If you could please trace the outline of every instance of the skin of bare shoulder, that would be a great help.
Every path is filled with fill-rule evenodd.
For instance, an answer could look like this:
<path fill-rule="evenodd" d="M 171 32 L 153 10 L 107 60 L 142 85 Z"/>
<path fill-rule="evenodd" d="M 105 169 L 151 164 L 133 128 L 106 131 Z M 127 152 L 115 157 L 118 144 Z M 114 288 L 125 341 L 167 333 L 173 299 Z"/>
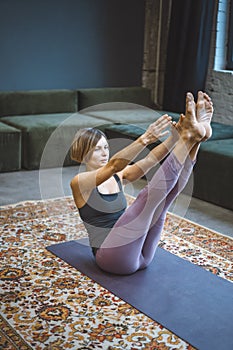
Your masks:
<path fill-rule="evenodd" d="M 91 193 L 94 188 L 100 185 L 107 180 L 114 174 L 114 170 L 112 168 L 108 163 L 107 165 L 96 170 L 88 171 L 83 172 L 78 174 L 72 179 L 70 184 L 75 202 L 77 207 L 80 208 L 86 203 Z"/>

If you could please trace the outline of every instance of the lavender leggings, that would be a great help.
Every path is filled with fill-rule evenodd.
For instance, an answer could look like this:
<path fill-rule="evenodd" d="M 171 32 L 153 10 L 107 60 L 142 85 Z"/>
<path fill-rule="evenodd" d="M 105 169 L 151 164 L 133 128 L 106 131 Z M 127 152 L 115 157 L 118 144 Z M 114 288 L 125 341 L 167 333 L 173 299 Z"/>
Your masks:
<path fill-rule="evenodd" d="M 183 189 L 187 183 L 193 168 L 193 163 L 188 157 L 184 165 L 180 164 L 176 157 L 171 153 L 163 163 L 147 186 L 141 191 L 131 206 L 128 207 L 123 215 L 118 220 L 101 246 L 97 251 L 96 256 L 96 262 L 100 268 L 108 272 L 119 274 L 130 274 L 145 268 L 149 265 L 153 258 L 160 239 L 168 209 L 177 196 Z"/>

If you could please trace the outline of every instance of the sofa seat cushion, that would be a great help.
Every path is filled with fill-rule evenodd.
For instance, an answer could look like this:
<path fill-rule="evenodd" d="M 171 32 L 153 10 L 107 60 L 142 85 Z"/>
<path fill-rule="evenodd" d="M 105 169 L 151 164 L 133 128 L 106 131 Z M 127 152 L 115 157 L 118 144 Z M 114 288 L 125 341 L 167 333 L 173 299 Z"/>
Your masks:
<path fill-rule="evenodd" d="M 81 110 L 91 106 L 94 106 L 110 102 L 127 102 L 136 104 L 148 107 L 152 107 L 151 90 L 147 88 L 139 87 L 117 87 L 115 88 L 107 88 L 85 89 L 79 89 L 78 94 L 79 110 Z"/>
<path fill-rule="evenodd" d="M 77 92 L 72 90 L 36 90 L 34 91 L 18 91 L 0 92 L 0 116 L 9 116 L 26 115 L 33 114 L 54 113 L 77 112 Z"/>
<path fill-rule="evenodd" d="M 113 124 L 131 124 L 146 123 L 150 124 L 159 118 L 163 114 L 159 111 L 129 103 L 124 103 L 120 102 L 118 103 L 106 103 L 105 105 L 101 105 L 84 109 L 81 113 L 86 116 L 90 116 L 103 119 Z"/>
<path fill-rule="evenodd" d="M 143 122 L 145 123 L 140 122 L 138 123 L 132 122 L 132 124 L 127 124 L 125 123 L 117 125 L 113 125 L 109 128 L 109 132 L 116 133 L 114 134 L 120 136 L 120 134 L 124 135 L 124 136 L 128 135 L 130 137 L 135 139 L 136 138 L 148 127 L 151 121 L 149 122 Z M 212 134 L 211 141 L 216 140 L 233 139 L 233 126 L 221 124 L 222 123 L 213 122 L 211 123 L 212 127 Z M 179 115 L 175 113 L 171 113 L 164 111 L 156 111 L 156 118 L 161 115 L 168 113 L 171 117 L 172 115 L 173 120 L 177 121 L 179 119 Z"/>
<path fill-rule="evenodd" d="M 108 137 L 111 138 L 120 138 L 122 137 L 134 139 L 138 138 L 147 128 L 150 124 L 150 122 L 146 122 L 146 123 L 125 124 L 114 125 L 114 124 L 107 127 L 105 131 Z"/>
<path fill-rule="evenodd" d="M 57 167 L 74 164 L 69 157 L 69 150 L 75 134 L 78 129 L 86 127 L 100 127 L 106 122 L 95 118 L 89 117 L 82 118 L 84 117 L 78 113 L 64 113 L 60 114 L 48 114 L 27 116 L 9 117 L 0 118 L 7 124 L 22 130 L 22 167 L 28 169 L 33 169 L 53 167 Z"/>
<path fill-rule="evenodd" d="M 0 171 L 2 172 L 18 170 L 21 168 L 21 131 L 15 128 L 1 122 L 0 123 Z"/>
<path fill-rule="evenodd" d="M 220 156 L 221 157 L 225 157 L 225 159 L 229 161 L 231 158 L 233 161 L 233 138 L 229 139 L 222 140 L 212 140 L 212 138 L 209 140 L 201 144 L 201 151 L 203 151 L 207 152 L 212 155 Z"/>
<path fill-rule="evenodd" d="M 232 179 L 233 171 L 233 137 L 232 139 L 218 140 L 206 141 L 208 142 L 202 144 L 198 157 L 198 161 L 194 170 L 194 196 L 201 199 L 232 210 L 233 208 L 233 199 L 232 195 L 233 191 L 233 183 Z"/>
<path fill-rule="evenodd" d="M 216 140 L 233 139 L 233 126 L 229 125 L 225 125 L 217 122 L 213 122 L 211 123 L 212 127 L 212 134 L 211 141 Z"/>

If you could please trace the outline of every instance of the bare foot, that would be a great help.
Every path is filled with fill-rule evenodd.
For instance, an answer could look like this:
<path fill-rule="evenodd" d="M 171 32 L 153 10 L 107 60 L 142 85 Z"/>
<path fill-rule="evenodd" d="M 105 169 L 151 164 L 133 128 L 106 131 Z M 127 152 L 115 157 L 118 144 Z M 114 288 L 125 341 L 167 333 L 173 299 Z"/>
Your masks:
<path fill-rule="evenodd" d="M 197 121 L 203 125 L 206 131 L 206 133 L 205 137 L 203 141 L 204 141 L 210 138 L 212 134 L 211 122 L 213 114 L 213 104 L 209 96 L 201 91 L 198 92 L 198 97 L 196 107 L 196 111 Z"/>
<path fill-rule="evenodd" d="M 196 105 L 193 96 L 189 91 L 186 95 L 186 110 L 185 115 L 181 114 L 180 118 L 177 124 L 176 123 L 176 128 L 180 135 L 183 139 L 189 139 L 193 141 L 194 142 L 201 142 L 206 136 L 206 131 L 204 126 L 197 120 L 196 115 Z"/>

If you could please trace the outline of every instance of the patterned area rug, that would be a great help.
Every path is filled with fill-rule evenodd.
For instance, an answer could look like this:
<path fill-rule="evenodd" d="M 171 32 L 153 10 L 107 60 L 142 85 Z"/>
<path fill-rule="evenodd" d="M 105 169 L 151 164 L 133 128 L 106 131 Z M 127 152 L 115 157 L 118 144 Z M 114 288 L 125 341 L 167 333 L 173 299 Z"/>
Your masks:
<path fill-rule="evenodd" d="M 13 350 L 44 349 L 48 350 L 81 349 L 141 349 L 147 350 L 164 349 L 194 349 L 192 346 L 112 294 L 84 275 L 47 251 L 45 247 L 54 243 L 86 237 L 86 232 L 77 212 L 71 197 L 42 201 L 25 202 L 14 205 L 5 206 L 1 208 L 0 295 L 1 304 L 0 331 L 0 348 Z M 218 233 L 169 213 L 167 217 L 165 228 L 160 243 L 161 247 L 228 280 L 233 281 L 233 240 Z M 128 197 L 129 204 L 134 198 Z"/>

